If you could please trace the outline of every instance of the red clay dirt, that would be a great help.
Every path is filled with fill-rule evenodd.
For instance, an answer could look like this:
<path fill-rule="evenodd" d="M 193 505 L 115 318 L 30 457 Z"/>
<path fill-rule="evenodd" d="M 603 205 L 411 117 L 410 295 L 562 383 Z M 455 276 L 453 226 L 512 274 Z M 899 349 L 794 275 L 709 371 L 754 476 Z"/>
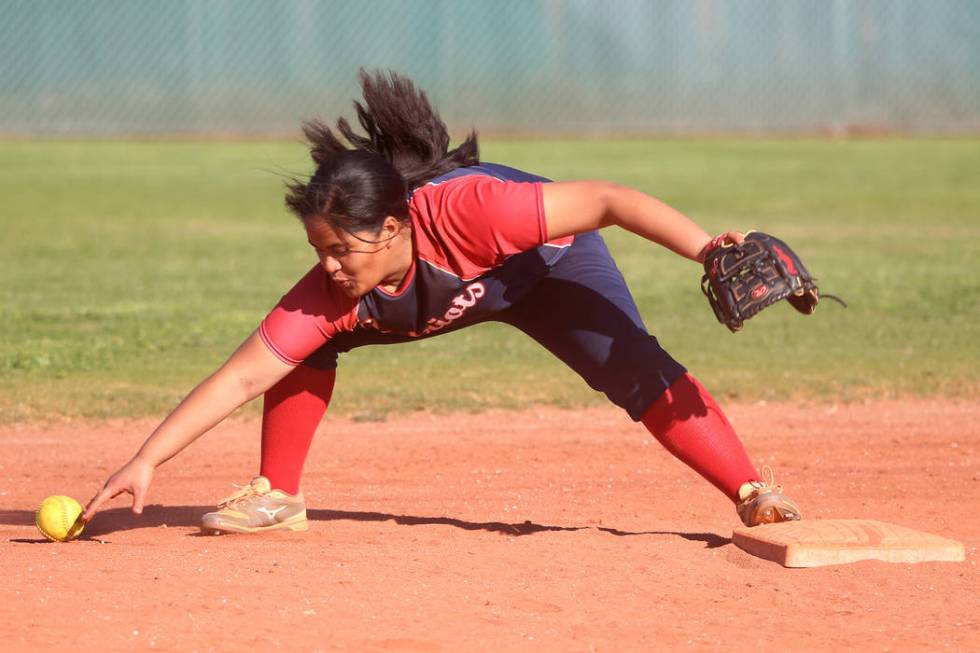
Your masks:
<path fill-rule="evenodd" d="M 304 477 L 312 528 L 306 533 L 211 537 L 197 535 L 198 517 L 257 469 L 258 427 L 254 421 L 229 421 L 158 470 L 145 515 L 134 518 L 121 497 L 97 517 L 81 540 L 66 544 L 44 542 L 33 526 L 33 509 L 48 494 L 71 494 L 84 503 L 147 435 L 151 422 L 2 426 L 0 442 L 7 453 L 0 463 L 0 640 L 5 651 L 72 650 L 242 651 L 247 650 L 487 651 L 812 650 L 980 650 L 978 547 L 980 543 L 980 405 L 970 402 L 913 401 L 832 406 L 734 405 L 728 411 L 756 463 L 770 465 L 809 518 L 874 518 L 957 539 L 966 543 L 965 563 L 888 564 L 874 561 L 812 569 L 787 569 L 744 553 L 729 542 L 737 517 L 725 498 L 671 456 L 617 409 L 543 410 L 441 416 L 411 415 L 373 424 L 329 419 L 322 426 Z"/>

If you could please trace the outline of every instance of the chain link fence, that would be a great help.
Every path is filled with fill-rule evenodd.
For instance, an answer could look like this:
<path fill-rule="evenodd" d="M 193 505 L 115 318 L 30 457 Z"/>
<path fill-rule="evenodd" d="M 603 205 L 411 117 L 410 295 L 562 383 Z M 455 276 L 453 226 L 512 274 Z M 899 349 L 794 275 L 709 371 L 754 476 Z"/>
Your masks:
<path fill-rule="evenodd" d="M 920 133 L 980 132 L 980 2 L 969 0 L 338 0 L 0 0 L 0 135 L 109 136 L 165 134 L 296 135 L 301 119 L 350 115 L 350 100 L 357 95 L 356 72 L 360 66 L 392 68 L 408 75 L 426 90 L 457 133 L 476 125 L 484 132 L 549 134 L 883 132 Z"/>

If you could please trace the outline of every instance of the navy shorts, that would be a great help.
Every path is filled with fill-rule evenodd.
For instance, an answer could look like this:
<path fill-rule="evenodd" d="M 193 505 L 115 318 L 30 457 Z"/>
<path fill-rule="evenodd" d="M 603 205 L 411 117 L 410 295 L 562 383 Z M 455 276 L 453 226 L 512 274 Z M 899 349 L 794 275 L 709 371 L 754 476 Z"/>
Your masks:
<path fill-rule="evenodd" d="M 543 277 L 509 307 L 487 319 L 509 324 L 523 331 L 578 373 L 592 388 L 605 394 L 615 404 L 623 408 L 633 420 L 639 421 L 648 408 L 686 369 L 672 358 L 647 331 L 625 281 L 598 232 L 579 234 L 565 253 Z M 325 369 L 336 367 L 338 354 L 363 345 L 400 343 L 419 339 L 375 332 L 358 334 L 340 334 L 306 360 L 303 364 Z M 435 333 L 426 337 L 434 337 L 448 330 Z"/>

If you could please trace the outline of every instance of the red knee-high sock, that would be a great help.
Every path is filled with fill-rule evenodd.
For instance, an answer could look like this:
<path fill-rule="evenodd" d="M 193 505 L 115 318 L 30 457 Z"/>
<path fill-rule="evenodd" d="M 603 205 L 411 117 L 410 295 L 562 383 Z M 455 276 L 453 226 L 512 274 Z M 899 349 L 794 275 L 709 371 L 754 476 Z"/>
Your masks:
<path fill-rule="evenodd" d="M 295 495 L 299 489 L 301 473 L 316 429 L 328 407 L 335 381 L 336 370 L 323 370 L 300 365 L 264 394 L 262 430 L 261 474 L 269 479 L 271 487 Z"/>
<path fill-rule="evenodd" d="M 751 463 L 743 446 L 731 425 L 712 397 L 693 376 L 686 374 L 673 383 L 664 394 L 653 403 L 642 418 L 642 422 L 663 446 L 675 456 L 709 481 L 734 501 L 738 501 L 738 489 L 746 482 L 759 479 L 759 474 Z"/>

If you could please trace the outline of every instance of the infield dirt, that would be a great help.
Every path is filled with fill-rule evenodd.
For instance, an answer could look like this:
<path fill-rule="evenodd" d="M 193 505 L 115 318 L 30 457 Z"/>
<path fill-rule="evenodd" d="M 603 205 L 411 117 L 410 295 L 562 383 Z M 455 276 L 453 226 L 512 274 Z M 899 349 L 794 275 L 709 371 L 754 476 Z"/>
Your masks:
<path fill-rule="evenodd" d="M 257 466 L 258 424 L 232 419 L 158 470 L 144 516 L 134 517 L 121 497 L 97 517 L 79 542 L 47 543 L 33 527 L 34 508 L 48 494 L 70 494 L 85 503 L 155 425 L 149 421 L 2 426 L 0 433 L 5 455 L 0 465 L 0 640 L 7 651 L 57 649 L 195 651 L 280 650 L 506 651 L 793 650 L 979 650 L 977 546 L 980 542 L 980 404 L 920 400 L 842 405 L 732 405 L 727 410 L 757 465 L 769 464 L 808 518 L 868 518 L 892 522 L 964 541 L 967 562 L 903 565 L 869 562 L 813 569 L 789 569 L 752 557 L 729 542 L 736 518 L 730 502 L 662 449 L 644 430 L 615 409 L 539 410 L 438 416 L 419 414 L 368 423 L 330 419 L 322 425 L 304 475 L 311 527 L 307 533 L 212 537 L 198 535 L 198 518 L 237 483 L 246 483 Z"/>

